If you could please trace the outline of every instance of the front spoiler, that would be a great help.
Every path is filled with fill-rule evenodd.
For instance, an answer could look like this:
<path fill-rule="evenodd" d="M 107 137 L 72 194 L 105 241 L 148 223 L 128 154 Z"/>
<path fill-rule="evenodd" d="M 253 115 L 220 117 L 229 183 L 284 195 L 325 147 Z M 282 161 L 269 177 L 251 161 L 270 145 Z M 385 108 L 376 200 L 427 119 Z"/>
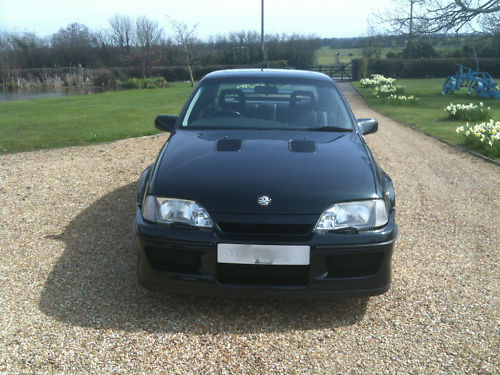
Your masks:
<path fill-rule="evenodd" d="M 216 231 L 173 229 L 167 226 L 152 224 L 144 221 L 138 208 L 133 228 L 139 260 L 138 269 L 138 277 L 141 284 L 148 288 L 162 292 L 195 295 L 241 297 L 274 298 L 278 297 L 291 298 L 330 298 L 336 296 L 366 296 L 382 294 L 389 290 L 391 283 L 391 269 L 393 249 L 397 236 L 397 228 L 394 218 L 396 212 L 392 212 L 388 224 L 383 228 L 360 236 L 353 234 L 314 234 L 299 238 L 278 239 L 274 236 L 247 238 L 247 236 L 226 236 Z M 297 286 L 230 284 L 223 284 L 217 280 L 217 243 L 230 242 L 257 244 L 307 244 L 311 246 L 311 258 L 308 282 L 304 285 Z M 375 274 L 369 276 L 357 277 L 329 278 L 326 271 L 327 256 L 332 255 L 372 252 L 383 253 L 383 260 Z M 150 246 L 187 251 L 195 251 L 202 254 L 201 266 L 198 273 L 169 272 L 152 268 L 144 252 L 146 246 Z"/>

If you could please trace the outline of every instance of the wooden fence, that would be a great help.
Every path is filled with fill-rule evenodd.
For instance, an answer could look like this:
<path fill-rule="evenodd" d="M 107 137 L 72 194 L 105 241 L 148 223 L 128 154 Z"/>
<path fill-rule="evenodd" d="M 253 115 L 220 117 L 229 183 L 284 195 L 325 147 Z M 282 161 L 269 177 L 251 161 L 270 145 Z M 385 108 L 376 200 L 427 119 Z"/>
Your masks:
<path fill-rule="evenodd" d="M 340 79 L 341 81 L 346 80 L 352 80 L 352 76 L 353 68 L 352 61 L 351 63 L 345 64 L 334 65 L 326 66 L 320 65 L 308 68 L 309 70 L 323 73 L 335 79 Z"/>

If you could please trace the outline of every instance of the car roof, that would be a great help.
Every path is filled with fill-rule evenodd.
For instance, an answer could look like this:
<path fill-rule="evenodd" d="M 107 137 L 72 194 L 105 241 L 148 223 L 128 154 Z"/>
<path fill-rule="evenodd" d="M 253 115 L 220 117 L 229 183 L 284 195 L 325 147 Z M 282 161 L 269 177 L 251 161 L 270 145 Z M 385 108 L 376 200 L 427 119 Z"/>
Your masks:
<path fill-rule="evenodd" d="M 324 74 L 316 72 L 303 70 L 283 69 L 274 69 L 264 68 L 262 69 L 231 69 L 215 71 L 208 74 L 202 79 L 204 80 L 234 78 L 273 78 L 296 79 L 303 79 L 333 82 L 331 78 Z"/>

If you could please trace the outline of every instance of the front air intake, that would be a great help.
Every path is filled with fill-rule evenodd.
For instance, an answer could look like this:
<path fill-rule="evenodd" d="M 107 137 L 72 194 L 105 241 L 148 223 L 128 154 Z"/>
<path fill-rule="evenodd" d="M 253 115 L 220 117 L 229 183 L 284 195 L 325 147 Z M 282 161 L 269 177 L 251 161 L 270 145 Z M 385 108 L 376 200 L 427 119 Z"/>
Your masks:
<path fill-rule="evenodd" d="M 309 277 L 309 266 L 272 265 L 257 265 L 235 264 L 229 264 L 217 263 L 217 281 L 223 284 L 250 285 L 273 286 L 303 286 L 307 284 Z"/>

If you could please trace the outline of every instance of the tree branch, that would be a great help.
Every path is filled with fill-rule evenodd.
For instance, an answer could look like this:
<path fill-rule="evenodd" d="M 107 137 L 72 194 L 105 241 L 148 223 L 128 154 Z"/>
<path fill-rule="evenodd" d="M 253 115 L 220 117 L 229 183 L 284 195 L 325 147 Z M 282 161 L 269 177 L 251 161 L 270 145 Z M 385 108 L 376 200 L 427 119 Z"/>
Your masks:
<path fill-rule="evenodd" d="M 455 4 L 459 6 L 460 7 L 462 11 L 466 12 L 477 13 L 491 13 L 495 12 L 500 11 L 500 6 L 498 0 L 490 0 L 486 2 L 486 3 L 476 8 L 472 8 L 467 5 L 461 0 L 455 0 Z"/>

